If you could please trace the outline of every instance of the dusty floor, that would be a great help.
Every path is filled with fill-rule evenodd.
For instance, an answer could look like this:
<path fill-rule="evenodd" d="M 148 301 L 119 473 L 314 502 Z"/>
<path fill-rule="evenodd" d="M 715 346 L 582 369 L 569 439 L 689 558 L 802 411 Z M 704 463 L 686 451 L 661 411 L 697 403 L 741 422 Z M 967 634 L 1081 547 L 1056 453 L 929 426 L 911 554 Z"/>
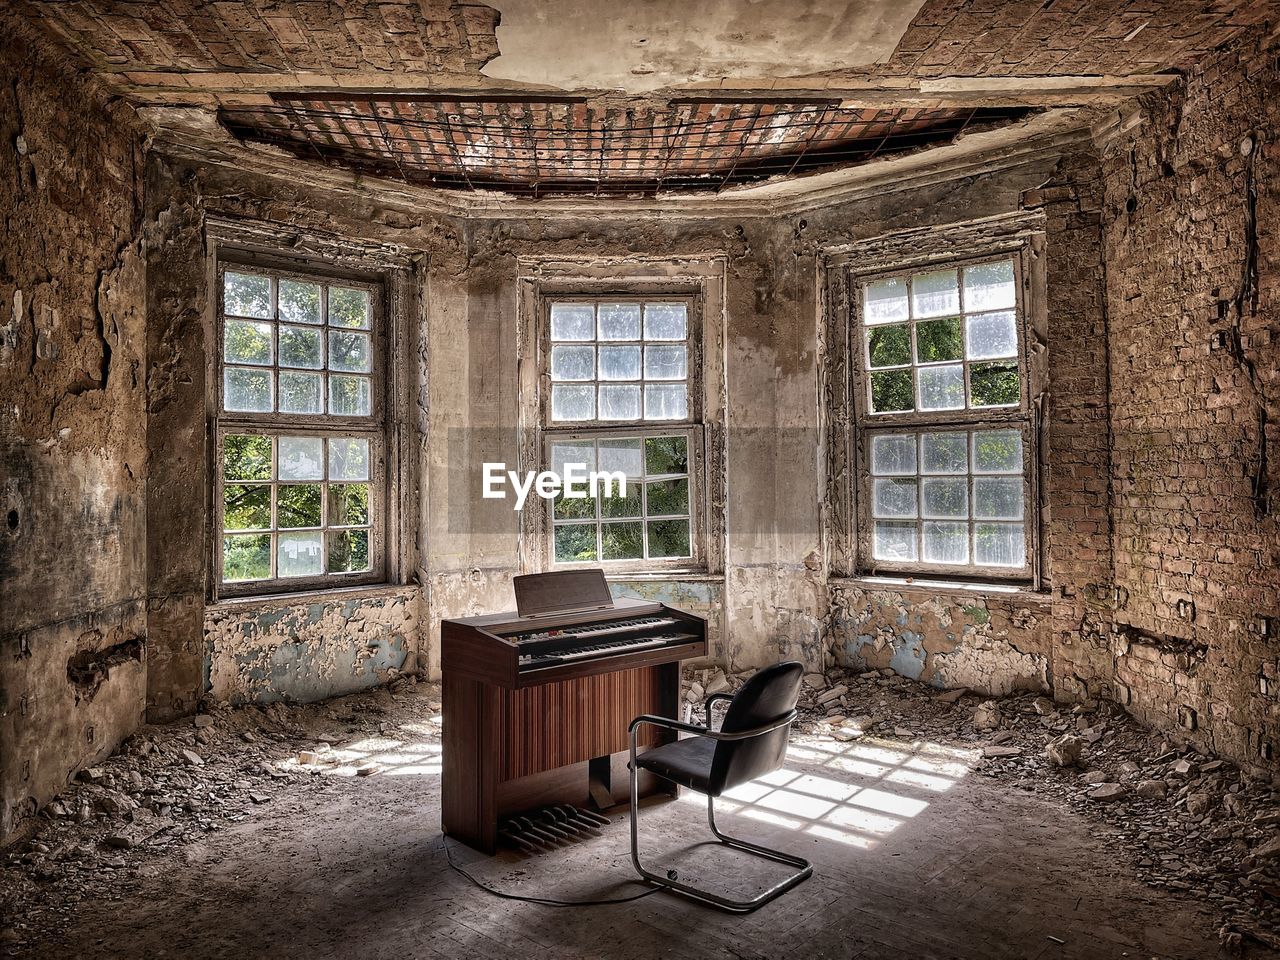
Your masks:
<path fill-rule="evenodd" d="M 745 919 L 716 913 L 661 893 L 626 904 L 584 908 L 553 908 L 497 899 L 450 869 L 438 826 L 439 719 L 436 687 L 410 684 L 312 707 L 219 711 L 199 721 L 149 729 L 37 819 L 30 840 L 10 848 L 0 875 L 0 955 L 20 957 L 314 957 L 840 957 L 1036 958 L 1273 956 L 1275 912 L 1256 860 L 1275 831 L 1272 788 L 1217 767 L 1167 784 L 1167 797 L 1142 798 L 1129 786 L 1196 758 L 1168 752 L 1128 721 L 1102 712 L 1073 715 L 1027 697 L 992 703 L 968 696 L 954 704 L 907 680 L 867 676 L 836 679 L 848 688 L 812 691 L 785 770 L 722 801 L 722 828 L 801 853 L 815 862 L 815 876 L 792 893 Z M 614 811 L 615 824 L 600 838 L 541 855 L 485 858 L 452 844 L 454 858 L 477 878 L 510 893 L 567 899 L 634 896 L 624 812 Z M 703 845 L 706 817 L 697 797 L 647 806 L 643 828 L 655 865 L 744 894 L 777 873 Z M 1072 730 L 1084 741 L 1080 766 L 1060 769 L 1043 757 L 1044 742 Z M 1186 820 L 1186 798 L 1194 793 L 1212 796 L 1215 807 Z M 1123 796 L 1106 804 L 1088 796 L 1112 781 Z M 1224 880 L 1220 859 L 1245 864 Z M 841 697 L 862 715 L 842 720 Z"/>

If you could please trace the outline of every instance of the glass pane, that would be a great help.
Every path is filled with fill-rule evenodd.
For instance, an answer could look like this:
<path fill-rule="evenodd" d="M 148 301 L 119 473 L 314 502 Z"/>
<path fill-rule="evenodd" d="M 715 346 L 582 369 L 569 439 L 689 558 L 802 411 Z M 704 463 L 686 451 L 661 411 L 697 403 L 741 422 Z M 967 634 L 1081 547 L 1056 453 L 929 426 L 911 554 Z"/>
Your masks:
<path fill-rule="evenodd" d="M 370 569 L 369 530 L 328 531 L 328 573 L 364 572 Z"/>
<path fill-rule="evenodd" d="M 640 387 L 636 385 L 602 385 L 599 389 L 599 420 L 640 420 L 640 406 L 641 402 Z"/>
<path fill-rule="evenodd" d="M 639 518 L 642 514 L 641 492 L 639 484 L 627 484 L 627 496 L 602 496 L 601 501 L 601 516 L 607 518 Z"/>
<path fill-rule="evenodd" d="M 329 287 L 329 307 L 328 316 L 329 324 L 333 326 L 368 329 L 370 325 L 370 299 L 368 290 L 335 287 Z"/>
<path fill-rule="evenodd" d="M 914 410 L 914 402 L 911 371 L 903 371 L 871 373 L 871 407 L 873 413 L 902 412 Z"/>
<path fill-rule="evenodd" d="M 588 473 L 596 470 L 595 450 L 593 441 L 584 441 L 557 441 L 552 444 L 551 458 L 552 462 L 551 470 L 562 477 L 568 464 L 581 464 Z"/>
<path fill-rule="evenodd" d="M 641 309 L 639 304 L 600 304 L 598 309 L 599 317 L 599 340 L 639 340 L 641 327 Z"/>
<path fill-rule="evenodd" d="M 323 362 L 321 334 L 319 330 L 283 325 L 279 328 L 279 362 L 283 366 L 313 369 L 322 368 Z"/>
<path fill-rule="evenodd" d="M 873 474 L 882 476 L 901 475 L 914 475 L 916 471 L 916 441 L 914 435 L 894 434 L 874 435 L 871 440 L 871 470 Z"/>
<path fill-rule="evenodd" d="M 561 492 L 553 501 L 553 515 L 555 519 L 561 519 L 594 520 L 596 516 L 596 502 L 594 497 L 567 497 Z"/>
<path fill-rule="evenodd" d="M 875 521 L 873 539 L 873 557 L 878 560 L 899 561 L 915 561 L 917 557 L 917 528 L 914 522 Z"/>
<path fill-rule="evenodd" d="M 639 380 L 641 376 L 641 346 L 600 346 L 600 378 L 604 380 Z"/>
<path fill-rule="evenodd" d="M 922 516 L 929 518 L 966 518 L 968 514 L 968 478 L 927 478 L 922 481 Z"/>
<path fill-rule="evenodd" d="M 316 284 L 286 279 L 280 279 L 278 286 L 278 306 L 280 319 L 296 323 L 319 324 L 321 320 L 320 301 L 320 286 Z"/>
<path fill-rule="evenodd" d="M 643 476 L 644 472 L 643 456 L 641 448 L 642 441 L 638 438 L 630 439 L 608 439 L 602 438 L 599 442 L 599 469 L 603 472 L 620 472 L 631 479 Z"/>
<path fill-rule="evenodd" d="M 321 488 L 319 484 L 299 484 L 277 486 L 277 527 L 284 528 L 320 527 L 321 523 Z"/>
<path fill-rule="evenodd" d="M 931 410 L 961 409 L 965 406 L 964 389 L 964 374 L 962 365 L 957 364 L 940 367 L 919 368 L 920 410 Z"/>
<path fill-rule="evenodd" d="M 595 349 L 591 346 L 578 346 L 556 345 L 551 350 L 551 372 L 553 381 L 589 381 L 595 378 Z"/>
<path fill-rule="evenodd" d="M 323 535 L 319 531 L 304 533 L 278 533 L 277 560 L 277 569 L 279 577 L 291 577 L 321 574 L 323 570 L 321 541 Z"/>
<path fill-rule="evenodd" d="M 647 516 L 684 515 L 689 514 L 688 478 L 658 481 L 647 484 Z"/>
<path fill-rule="evenodd" d="M 225 530 L 271 530 L 271 487 L 267 485 L 239 485 L 227 484 L 224 488 L 224 518 L 223 525 Z"/>
<path fill-rule="evenodd" d="M 642 523 L 604 523 L 601 527 L 602 560 L 612 560 L 642 559 L 644 555 Z"/>
<path fill-rule="evenodd" d="M 652 521 L 648 523 L 648 555 L 652 558 L 687 557 L 691 555 L 689 523 L 687 519 Z"/>
<path fill-rule="evenodd" d="M 323 439 L 318 437 L 279 437 L 279 453 L 278 478 L 285 481 L 310 480 L 323 480 Z"/>
<path fill-rule="evenodd" d="M 961 322 L 959 318 L 945 318 L 918 323 L 916 329 L 918 362 L 925 363 L 944 361 L 961 360 L 963 356 L 963 342 Z"/>
<path fill-rule="evenodd" d="M 369 487 L 365 484 L 330 484 L 328 488 L 328 524 L 336 526 L 362 526 L 369 524 Z"/>
<path fill-rule="evenodd" d="M 1022 434 L 1014 430 L 992 430 L 990 431 L 976 431 L 973 435 L 973 460 L 975 473 L 1021 473 L 1023 468 Z"/>
<path fill-rule="evenodd" d="M 931 317 L 958 313 L 960 309 L 956 270 L 943 270 L 917 274 L 912 277 L 912 310 L 915 317 Z"/>
<path fill-rule="evenodd" d="M 235 273 L 229 271 L 224 274 L 224 314 L 229 315 L 267 319 L 273 319 L 271 299 L 271 282 L 269 277 L 249 274 Z"/>
<path fill-rule="evenodd" d="M 273 379 L 270 371 L 247 368 L 227 368 L 224 372 L 224 407 L 227 411 L 248 412 L 270 412 L 273 408 Z"/>
<path fill-rule="evenodd" d="M 257 534 L 246 536 L 227 536 L 223 538 L 223 568 L 222 579 L 226 582 L 267 579 L 271 576 L 271 534 Z"/>
<path fill-rule="evenodd" d="M 644 389 L 644 415 L 646 420 L 678 420 L 688 417 L 687 385 L 682 384 L 647 384 Z"/>
<path fill-rule="evenodd" d="M 331 375 L 329 379 L 329 412 L 334 415 L 349 416 L 369 416 L 371 409 L 371 380 L 365 377 Z"/>
<path fill-rule="evenodd" d="M 922 473 L 931 474 L 962 474 L 967 472 L 968 464 L 968 434 L 961 432 L 921 434 L 922 464 Z"/>
<path fill-rule="evenodd" d="M 552 419 L 556 421 L 581 421 L 595 419 L 595 388 L 590 386 L 567 386 L 558 384 L 552 386 Z"/>
<path fill-rule="evenodd" d="M 646 346 L 644 354 L 644 375 L 647 380 L 675 380 L 684 379 L 687 375 L 687 359 L 686 348 L 683 344 L 676 346 Z"/>
<path fill-rule="evenodd" d="M 975 563 L 982 566 L 1023 567 L 1026 562 L 1024 532 L 1022 524 L 990 523 L 980 523 L 975 526 L 974 543 Z"/>
<path fill-rule="evenodd" d="M 892 278 L 867 284 L 863 289 L 864 322 L 869 325 L 899 321 L 908 319 L 907 284 L 903 278 Z"/>
<path fill-rule="evenodd" d="M 984 359 L 1016 356 L 1017 348 L 1017 335 L 1015 314 L 1011 311 L 995 313 L 973 315 L 966 319 L 967 329 L 967 350 L 969 359 Z"/>
<path fill-rule="evenodd" d="M 972 405 L 976 407 L 981 406 L 1008 406 L 1017 405 L 1020 401 L 1020 380 L 1016 363 L 985 363 L 972 365 L 970 369 L 970 381 Z"/>
<path fill-rule="evenodd" d="M 885 518 L 913 518 L 917 516 L 917 502 L 916 481 L 912 479 L 874 479 L 873 484 L 873 495 L 872 512 L 874 517 Z"/>
<path fill-rule="evenodd" d="M 595 338 L 595 313 L 593 304 L 565 303 L 553 303 L 550 310 L 551 322 L 551 336 L 554 341 L 589 341 Z"/>
<path fill-rule="evenodd" d="M 968 562 L 968 523 L 925 522 L 923 526 L 923 555 L 925 562 L 944 564 L 963 564 Z"/>
<path fill-rule="evenodd" d="M 689 468 L 687 446 L 687 438 L 683 436 L 668 436 L 666 437 L 652 437 L 645 440 L 646 473 L 651 476 L 669 474 L 686 474 Z"/>
<path fill-rule="evenodd" d="M 363 438 L 331 438 L 328 442 L 328 467 L 330 480 L 364 481 L 370 478 L 370 469 L 369 441 Z"/>
<path fill-rule="evenodd" d="M 974 517 L 980 519 L 1021 520 L 1023 516 L 1023 482 L 1021 477 L 976 477 L 974 481 Z"/>
<path fill-rule="evenodd" d="M 1010 308 L 1016 305 L 1016 292 L 1012 260 L 966 267 L 964 271 L 965 312 Z"/>
<path fill-rule="evenodd" d="M 341 331 L 330 331 L 329 336 L 329 369 L 334 370 L 352 372 L 368 372 L 371 368 L 371 337 L 364 333 Z"/>
<path fill-rule="evenodd" d="M 669 304 L 651 303 L 644 306 L 644 339 L 649 340 L 685 340 L 687 336 L 687 312 L 686 305 L 682 303 Z"/>
<path fill-rule="evenodd" d="M 281 371 L 279 375 L 279 408 L 282 413 L 323 414 L 322 379 L 321 374 L 300 373 Z"/>
<path fill-rule="evenodd" d="M 265 436 L 226 435 L 223 442 L 223 475 L 225 480 L 272 480 L 272 462 L 271 439 Z"/>
<path fill-rule="evenodd" d="M 272 324 L 268 323 L 234 320 L 227 320 L 225 325 L 224 340 L 224 359 L 229 363 L 242 363 L 264 365 L 270 365 L 273 361 L 272 338 Z"/>
<path fill-rule="evenodd" d="M 555 526 L 555 561 L 560 562 L 596 561 L 596 525 L 592 524 L 571 524 Z"/>
<path fill-rule="evenodd" d="M 911 364 L 911 343 L 910 328 L 904 324 L 872 328 L 867 331 L 869 365 L 873 368 L 906 365 Z"/>

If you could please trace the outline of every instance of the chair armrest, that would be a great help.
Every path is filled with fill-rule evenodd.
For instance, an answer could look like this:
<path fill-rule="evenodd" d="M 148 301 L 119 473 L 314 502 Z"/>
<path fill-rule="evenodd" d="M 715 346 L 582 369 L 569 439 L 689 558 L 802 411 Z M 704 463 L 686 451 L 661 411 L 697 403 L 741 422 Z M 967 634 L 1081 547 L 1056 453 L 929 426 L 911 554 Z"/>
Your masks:
<path fill-rule="evenodd" d="M 710 731 L 712 723 L 712 709 L 715 702 L 723 700 L 732 701 L 734 695 L 726 693 L 718 693 L 707 697 L 705 702 L 706 720 L 706 728 Z"/>
<path fill-rule="evenodd" d="M 787 715 L 771 724 L 743 731 L 733 732 L 715 731 L 692 724 L 683 723 L 670 718 L 652 715 L 642 715 L 635 718 L 630 724 L 628 730 L 634 748 L 636 741 L 636 732 L 639 726 L 647 724 L 706 737 L 718 741 L 738 741 L 760 736 L 793 723 L 798 713 L 793 708 Z"/>

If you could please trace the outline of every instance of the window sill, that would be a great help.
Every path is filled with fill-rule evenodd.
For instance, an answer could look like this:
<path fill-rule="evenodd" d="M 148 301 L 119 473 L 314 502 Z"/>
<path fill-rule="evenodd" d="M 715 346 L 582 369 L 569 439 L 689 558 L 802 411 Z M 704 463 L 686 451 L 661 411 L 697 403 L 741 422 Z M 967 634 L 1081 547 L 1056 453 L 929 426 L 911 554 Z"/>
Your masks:
<path fill-rule="evenodd" d="M 354 585 L 343 587 L 329 587 L 285 593 L 257 594 L 221 598 L 206 605 L 206 612 L 230 612 L 274 606 L 287 606 L 356 598 L 377 598 L 399 596 L 418 589 L 417 584 L 381 584 Z"/>
<path fill-rule="evenodd" d="M 606 581 L 611 582 L 643 581 L 648 582 L 674 581 L 685 582 L 707 582 L 724 583 L 724 574 L 712 574 L 699 570 L 690 570 L 672 569 L 670 570 L 653 570 L 629 572 L 620 571 L 606 574 Z"/>
<path fill-rule="evenodd" d="M 919 594 L 964 596 L 1021 603 L 1048 604 L 1051 598 L 1050 591 L 1038 591 L 1024 585 L 1004 584 L 976 581 L 943 580 L 915 577 L 865 576 L 833 577 L 828 582 L 833 585 L 843 585 L 870 590 L 879 590 Z"/>

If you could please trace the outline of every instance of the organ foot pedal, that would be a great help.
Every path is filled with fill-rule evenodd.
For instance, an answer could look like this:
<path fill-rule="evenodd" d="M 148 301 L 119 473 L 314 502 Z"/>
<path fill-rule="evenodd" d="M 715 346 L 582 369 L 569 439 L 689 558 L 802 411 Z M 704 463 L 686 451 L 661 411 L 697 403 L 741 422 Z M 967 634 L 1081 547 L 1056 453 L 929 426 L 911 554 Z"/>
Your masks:
<path fill-rule="evenodd" d="M 571 843 L 601 835 L 600 827 L 610 824 L 609 819 L 590 811 L 566 804 L 555 806 L 550 806 L 505 819 L 499 825 L 498 836 L 505 843 L 525 853 L 537 853 L 554 848 L 561 843 Z"/>

